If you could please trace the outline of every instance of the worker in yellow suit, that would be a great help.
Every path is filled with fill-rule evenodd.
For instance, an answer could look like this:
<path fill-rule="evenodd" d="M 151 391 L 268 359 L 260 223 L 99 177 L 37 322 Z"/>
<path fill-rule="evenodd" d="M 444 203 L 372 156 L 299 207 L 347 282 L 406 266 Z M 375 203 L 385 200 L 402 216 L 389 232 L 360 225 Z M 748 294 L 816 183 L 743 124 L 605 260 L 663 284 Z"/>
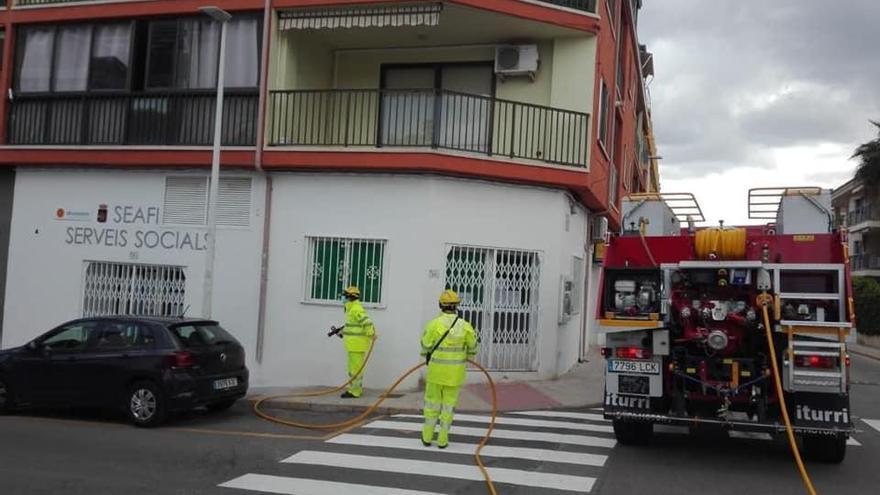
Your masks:
<path fill-rule="evenodd" d="M 361 293 L 358 287 L 350 286 L 343 291 L 344 299 L 345 323 L 341 333 L 348 358 L 347 365 L 348 377 L 353 378 L 347 389 L 340 397 L 344 398 L 359 398 L 363 392 L 363 382 L 365 357 L 376 337 L 374 325 L 364 309 L 360 301 Z"/>
<path fill-rule="evenodd" d="M 458 315 L 457 309 L 461 301 L 458 295 L 452 290 L 446 290 L 440 295 L 439 304 L 442 313 L 426 325 L 421 340 L 421 353 L 428 363 L 424 404 L 424 413 L 425 421 L 422 433 L 423 444 L 428 447 L 432 444 L 437 423 L 439 418 L 440 425 L 437 443 L 439 448 L 447 448 L 449 440 L 448 436 L 461 386 L 465 382 L 466 370 L 466 361 L 476 356 L 478 345 L 476 334 L 471 324 Z"/>

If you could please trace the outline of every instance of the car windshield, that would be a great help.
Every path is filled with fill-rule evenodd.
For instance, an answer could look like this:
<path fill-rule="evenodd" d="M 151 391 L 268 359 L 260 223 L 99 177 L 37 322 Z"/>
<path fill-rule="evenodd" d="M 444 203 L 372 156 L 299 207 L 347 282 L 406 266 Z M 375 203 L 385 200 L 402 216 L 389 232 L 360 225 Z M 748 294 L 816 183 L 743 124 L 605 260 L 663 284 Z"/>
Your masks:
<path fill-rule="evenodd" d="M 235 339 L 228 332 L 218 325 L 212 324 L 188 324 L 178 325 L 171 327 L 172 332 L 185 347 L 200 347 L 221 344 L 235 343 Z"/>

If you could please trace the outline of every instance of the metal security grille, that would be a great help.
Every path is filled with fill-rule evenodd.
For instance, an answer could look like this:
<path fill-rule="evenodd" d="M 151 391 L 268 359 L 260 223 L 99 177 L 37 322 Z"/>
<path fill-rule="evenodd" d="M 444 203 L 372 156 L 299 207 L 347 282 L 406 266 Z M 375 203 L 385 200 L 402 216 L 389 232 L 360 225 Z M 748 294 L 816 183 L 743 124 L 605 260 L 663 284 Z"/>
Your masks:
<path fill-rule="evenodd" d="M 177 266 L 130 264 L 101 262 L 87 262 L 85 273 L 83 303 L 83 315 L 87 317 L 113 315 L 179 316 L 184 313 L 186 278 L 183 267 Z"/>
<path fill-rule="evenodd" d="M 532 371 L 537 369 L 537 334 L 538 296 L 540 277 L 540 257 L 538 252 L 459 246 L 450 246 L 447 252 L 446 287 L 455 290 L 462 297 L 461 313 L 477 330 L 480 342 L 479 362 L 493 370 L 507 370 Z"/>
<path fill-rule="evenodd" d="M 346 286 L 354 285 L 360 289 L 363 302 L 381 304 L 383 284 L 385 240 L 377 240 L 331 237 L 308 237 L 307 282 L 307 301 L 338 301 L 341 292 Z"/>

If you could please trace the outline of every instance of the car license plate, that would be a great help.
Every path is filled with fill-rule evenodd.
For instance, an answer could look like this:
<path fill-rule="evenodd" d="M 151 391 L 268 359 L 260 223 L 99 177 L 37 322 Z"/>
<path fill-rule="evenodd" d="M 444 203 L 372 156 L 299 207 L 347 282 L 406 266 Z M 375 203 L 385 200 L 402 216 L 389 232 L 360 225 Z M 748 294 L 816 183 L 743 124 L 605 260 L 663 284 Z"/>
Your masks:
<path fill-rule="evenodd" d="M 648 374 L 659 374 L 659 363 L 652 361 L 620 360 L 615 359 L 608 362 L 608 371 L 611 372 L 635 373 Z"/>
<path fill-rule="evenodd" d="M 228 378 L 226 379 L 214 380 L 214 390 L 223 390 L 236 387 L 238 384 L 237 378 Z"/>

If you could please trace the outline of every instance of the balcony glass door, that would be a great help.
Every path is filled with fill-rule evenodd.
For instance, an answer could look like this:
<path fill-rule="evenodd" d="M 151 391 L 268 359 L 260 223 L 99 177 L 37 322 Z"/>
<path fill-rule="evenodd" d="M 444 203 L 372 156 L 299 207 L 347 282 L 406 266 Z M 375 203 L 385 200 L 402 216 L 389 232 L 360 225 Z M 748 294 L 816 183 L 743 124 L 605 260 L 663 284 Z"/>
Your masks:
<path fill-rule="evenodd" d="M 434 124 L 434 104 L 435 68 L 393 68 L 385 71 L 382 95 L 382 114 L 381 136 L 383 145 L 394 146 L 430 146 L 433 140 Z"/>
<path fill-rule="evenodd" d="M 489 126 L 491 121 L 494 69 L 487 65 L 463 65 L 461 66 L 446 66 L 441 69 L 441 86 L 443 90 L 440 105 L 440 114 L 439 145 L 445 148 L 484 153 L 488 151 L 489 141 Z"/>
<path fill-rule="evenodd" d="M 490 64 L 433 64 L 415 66 L 386 68 L 383 75 L 381 133 L 381 144 L 389 146 L 431 146 L 473 152 L 487 152 L 489 148 L 489 130 L 492 119 L 493 70 Z"/>

